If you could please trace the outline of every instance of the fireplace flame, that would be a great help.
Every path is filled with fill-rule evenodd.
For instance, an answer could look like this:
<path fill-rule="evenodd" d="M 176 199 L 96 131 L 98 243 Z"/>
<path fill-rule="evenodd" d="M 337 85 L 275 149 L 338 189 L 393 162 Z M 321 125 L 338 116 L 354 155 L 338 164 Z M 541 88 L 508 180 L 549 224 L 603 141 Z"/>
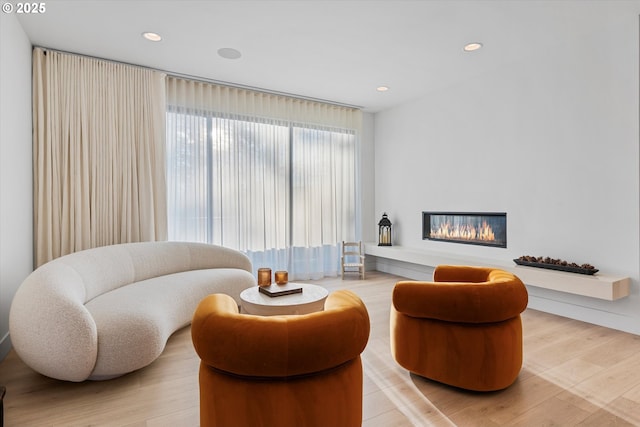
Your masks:
<path fill-rule="evenodd" d="M 481 226 L 477 227 L 473 225 L 458 225 L 454 226 L 449 222 L 442 223 L 437 230 L 432 231 L 431 236 L 432 238 L 443 239 L 478 241 L 485 241 L 492 242 L 496 240 L 495 235 L 490 225 L 488 225 L 486 221 L 483 221 Z"/>

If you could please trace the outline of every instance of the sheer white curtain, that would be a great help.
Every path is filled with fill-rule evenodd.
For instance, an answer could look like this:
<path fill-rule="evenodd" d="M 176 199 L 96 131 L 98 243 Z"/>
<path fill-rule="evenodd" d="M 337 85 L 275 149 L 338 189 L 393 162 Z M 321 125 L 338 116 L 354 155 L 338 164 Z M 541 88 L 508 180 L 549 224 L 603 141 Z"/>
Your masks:
<path fill-rule="evenodd" d="M 155 71 L 92 58 L 36 48 L 33 52 L 33 111 L 34 225 L 36 265 L 75 251 L 110 244 L 139 241 L 166 240 L 165 121 L 164 74 Z"/>
<path fill-rule="evenodd" d="M 357 171 L 356 153 L 361 124 L 361 111 L 354 109 L 242 89 L 167 77 L 167 163 L 169 239 L 200 241 L 223 245 L 243 251 L 251 258 L 255 269 L 262 266 L 289 271 L 291 279 L 317 278 L 338 273 L 340 242 L 357 238 L 358 220 L 356 209 Z"/>

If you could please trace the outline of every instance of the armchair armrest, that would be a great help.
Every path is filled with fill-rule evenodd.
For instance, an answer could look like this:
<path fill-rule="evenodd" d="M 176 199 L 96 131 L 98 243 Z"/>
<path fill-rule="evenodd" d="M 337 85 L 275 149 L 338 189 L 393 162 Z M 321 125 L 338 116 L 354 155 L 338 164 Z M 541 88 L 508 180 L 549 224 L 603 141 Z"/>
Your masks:
<path fill-rule="evenodd" d="M 453 322 L 480 323 L 500 322 L 519 315 L 526 308 L 528 301 L 528 295 L 523 283 L 516 277 L 512 275 L 513 279 L 475 283 L 461 282 L 435 282 L 401 281 L 396 284 L 393 291 L 392 300 L 393 306 L 397 311 L 409 316 L 419 318 L 427 318 Z"/>

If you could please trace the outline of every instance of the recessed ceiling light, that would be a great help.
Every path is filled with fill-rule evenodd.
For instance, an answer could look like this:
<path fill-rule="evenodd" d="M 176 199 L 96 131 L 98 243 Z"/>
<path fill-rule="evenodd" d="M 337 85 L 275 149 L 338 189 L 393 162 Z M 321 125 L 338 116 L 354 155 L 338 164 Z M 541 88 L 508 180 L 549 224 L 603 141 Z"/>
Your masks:
<path fill-rule="evenodd" d="M 375 89 L 380 92 L 384 92 L 389 90 L 389 87 L 385 86 L 380 86 Z"/>
<path fill-rule="evenodd" d="M 474 51 L 479 49 L 483 47 L 483 44 L 478 42 L 473 42 L 465 45 L 463 49 L 468 52 Z"/>
<path fill-rule="evenodd" d="M 235 49 L 231 48 L 219 48 L 217 52 L 220 57 L 227 59 L 237 59 L 241 57 L 241 52 Z"/>
<path fill-rule="evenodd" d="M 143 32 L 142 35 L 145 39 L 150 40 L 148 41 L 158 42 L 162 40 L 162 38 L 159 34 L 152 32 Z"/>

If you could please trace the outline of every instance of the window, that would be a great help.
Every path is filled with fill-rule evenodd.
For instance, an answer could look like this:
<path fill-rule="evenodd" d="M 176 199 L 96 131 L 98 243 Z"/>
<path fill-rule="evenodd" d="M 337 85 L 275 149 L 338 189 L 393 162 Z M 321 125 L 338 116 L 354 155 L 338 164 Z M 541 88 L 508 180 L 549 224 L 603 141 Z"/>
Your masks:
<path fill-rule="evenodd" d="M 235 115 L 231 116 L 170 107 L 167 113 L 167 174 L 169 239 L 207 242 L 241 250 L 251 257 L 255 269 L 262 266 L 288 270 L 292 279 L 314 278 L 338 274 L 339 244 L 343 239 L 354 239 L 356 232 L 356 131 Z"/>

